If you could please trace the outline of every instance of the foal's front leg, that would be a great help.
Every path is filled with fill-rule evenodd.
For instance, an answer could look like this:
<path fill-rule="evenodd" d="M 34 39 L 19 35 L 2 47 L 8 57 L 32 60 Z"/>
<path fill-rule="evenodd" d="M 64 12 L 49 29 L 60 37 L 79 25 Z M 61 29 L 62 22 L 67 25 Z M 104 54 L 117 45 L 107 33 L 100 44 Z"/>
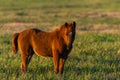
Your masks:
<path fill-rule="evenodd" d="M 53 55 L 54 68 L 54 72 L 57 73 L 59 72 L 59 57 L 58 53 L 54 52 Z"/>
<path fill-rule="evenodd" d="M 64 66 L 66 59 L 62 58 L 60 58 L 59 67 L 60 74 L 63 74 Z"/>

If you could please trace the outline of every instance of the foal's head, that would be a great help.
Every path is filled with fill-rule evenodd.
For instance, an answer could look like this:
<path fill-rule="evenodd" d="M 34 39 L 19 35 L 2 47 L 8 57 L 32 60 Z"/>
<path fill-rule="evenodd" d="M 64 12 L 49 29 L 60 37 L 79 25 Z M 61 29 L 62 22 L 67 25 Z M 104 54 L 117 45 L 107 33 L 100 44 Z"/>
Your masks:
<path fill-rule="evenodd" d="M 75 38 L 76 28 L 76 22 L 68 23 L 66 22 L 63 26 L 62 24 L 61 30 L 63 38 L 67 46 L 67 48 L 68 50 L 72 48 L 72 44 Z"/>

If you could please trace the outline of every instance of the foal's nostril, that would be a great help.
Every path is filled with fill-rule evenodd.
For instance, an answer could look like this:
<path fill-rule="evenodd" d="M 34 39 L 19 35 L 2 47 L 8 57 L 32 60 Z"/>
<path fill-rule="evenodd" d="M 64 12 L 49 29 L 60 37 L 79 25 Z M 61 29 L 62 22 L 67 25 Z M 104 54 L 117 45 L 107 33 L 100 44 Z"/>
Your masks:
<path fill-rule="evenodd" d="M 71 32 L 67 35 L 72 35 L 72 32 Z"/>

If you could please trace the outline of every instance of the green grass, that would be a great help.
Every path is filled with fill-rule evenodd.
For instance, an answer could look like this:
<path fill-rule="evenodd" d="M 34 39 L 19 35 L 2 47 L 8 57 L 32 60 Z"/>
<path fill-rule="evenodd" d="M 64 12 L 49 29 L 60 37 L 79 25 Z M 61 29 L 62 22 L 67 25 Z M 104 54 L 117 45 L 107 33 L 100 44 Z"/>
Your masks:
<path fill-rule="evenodd" d="M 74 45 L 74 47 L 65 65 L 65 71 L 63 75 L 65 80 L 115 80 L 120 78 L 120 62 L 119 58 L 120 54 L 120 35 L 110 34 L 100 34 L 86 33 L 82 35 L 77 35 L 76 38 Z M 28 69 L 28 73 L 25 73 L 25 74 L 21 72 L 20 67 L 21 58 L 20 54 L 16 54 L 18 55 L 14 56 L 11 50 L 11 40 L 10 42 L 11 37 L 12 36 L 7 34 L 3 36 L 0 36 L 0 44 L 1 44 L 0 48 L 1 52 L 0 57 L 0 79 L 5 80 L 12 80 L 16 79 L 19 80 L 23 79 L 28 80 L 32 79 L 33 80 L 37 80 L 41 79 L 46 80 L 55 80 L 60 78 L 60 77 L 59 73 L 58 75 L 54 74 L 53 69 L 53 62 L 52 58 L 47 58 L 41 57 L 34 55 Z"/>

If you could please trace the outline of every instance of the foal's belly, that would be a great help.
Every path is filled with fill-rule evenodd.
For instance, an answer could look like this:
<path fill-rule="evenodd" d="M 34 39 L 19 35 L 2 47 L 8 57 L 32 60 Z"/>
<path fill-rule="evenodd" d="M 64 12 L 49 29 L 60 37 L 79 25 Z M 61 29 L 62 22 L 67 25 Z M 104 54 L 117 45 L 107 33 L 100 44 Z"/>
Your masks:
<path fill-rule="evenodd" d="M 33 40 L 31 42 L 33 49 L 35 53 L 36 54 L 40 56 L 51 57 L 52 57 L 52 53 L 51 44 L 52 41 L 50 37 L 49 38 L 49 34 L 44 32 L 43 34 L 43 32 L 39 32 L 39 34 L 33 35 L 31 40 Z"/>
<path fill-rule="evenodd" d="M 52 51 L 48 49 L 34 49 L 35 54 L 39 55 L 38 56 L 51 57 L 52 57 Z"/>

